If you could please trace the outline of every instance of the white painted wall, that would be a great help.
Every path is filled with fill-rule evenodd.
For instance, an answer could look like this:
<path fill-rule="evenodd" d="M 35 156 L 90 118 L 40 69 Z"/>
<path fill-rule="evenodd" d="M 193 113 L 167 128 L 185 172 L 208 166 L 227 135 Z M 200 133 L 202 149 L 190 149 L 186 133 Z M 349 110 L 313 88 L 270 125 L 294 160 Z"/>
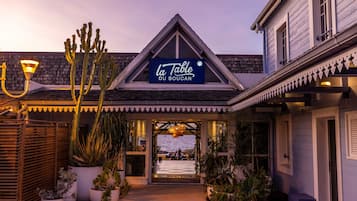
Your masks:
<path fill-rule="evenodd" d="M 337 23 L 337 32 L 340 32 L 351 26 L 356 23 L 357 23 L 357 0 L 336 0 Z"/>
<path fill-rule="evenodd" d="M 289 56 L 288 60 L 293 60 L 299 57 L 313 47 L 309 44 L 313 44 L 310 34 L 313 30 L 310 24 L 311 6 L 311 2 L 314 0 L 287 0 L 282 5 L 270 18 L 267 23 L 263 28 L 266 33 L 267 37 L 265 42 L 266 46 L 265 61 L 267 73 L 270 74 L 277 70 L 276 53 L 276 32 L 275 28 L 280 24 L 282 19 L 288 17 L 288 46 Z M 338 33 L 357 23 L 357 0 L 332 0 L 332 6 L 336 5 L 334 9 L 336 13 L 335 19 L 331 20 L 336 22 L 336 33 Z"/>

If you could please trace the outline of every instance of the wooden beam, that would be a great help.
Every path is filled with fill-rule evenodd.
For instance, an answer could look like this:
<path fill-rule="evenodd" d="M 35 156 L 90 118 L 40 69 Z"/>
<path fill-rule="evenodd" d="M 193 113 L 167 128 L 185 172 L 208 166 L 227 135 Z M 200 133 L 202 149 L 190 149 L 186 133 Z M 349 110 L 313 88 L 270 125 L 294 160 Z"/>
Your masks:
<path fill-rule="evenodd" d="M 357 68 L 350 68 L 348 69 L 344 68 L 340 71 L 342 72 L 338 72 L 338 70 L 334 75 L 330 75 L 330 77 L 357 77 Z"/>
<path fill-rule="evenodd" d="M 350 87 L 302 87 L 294 90 L 291 92 L 298 93 L 310 94 L 321 93 L 348 93 L 352 90 L 351 89 Z"/>
<path fill-rule="evenodd" d="M 303 97 L 277 97 L 270 100 L 268 101 L 271 102 L 275 103 L 290 102 L 304 102 L 309 101 L 309 97 L 305 97 L 305 96 Z"/>

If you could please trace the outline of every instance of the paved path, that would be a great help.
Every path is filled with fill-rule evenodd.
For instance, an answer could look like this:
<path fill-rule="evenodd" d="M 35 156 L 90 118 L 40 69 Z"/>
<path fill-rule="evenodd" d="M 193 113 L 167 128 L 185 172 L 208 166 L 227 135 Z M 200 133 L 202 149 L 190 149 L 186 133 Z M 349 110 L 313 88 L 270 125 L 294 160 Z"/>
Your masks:
<path fill-rule="evenodd" d="M 205 192 L 206 188 L 202 185 L 196 184 L 152 184 L 154 185 L 135 186 L 130 190 L 128 195 L 119 200 L 122 201 L 206 201 L 206 196 Z"/>

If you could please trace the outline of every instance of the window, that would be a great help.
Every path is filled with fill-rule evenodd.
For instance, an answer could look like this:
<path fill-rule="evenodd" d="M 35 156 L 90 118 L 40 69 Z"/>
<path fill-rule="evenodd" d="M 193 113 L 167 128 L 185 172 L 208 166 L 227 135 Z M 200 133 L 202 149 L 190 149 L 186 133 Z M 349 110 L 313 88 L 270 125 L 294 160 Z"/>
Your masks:
<path fill-rule="evenodd" d="M 209 121 L 208 124 L 208 146 L 210 151 L 215 152 L 227 152 L 227 123 L 224 121 Z"/>
<path fill-rule="evenodd" d="M 146 150 L 146 124 L 145 120 L 132 120 L 131 122 L 130 120 L 129 128 L 130 132 L 129 135 L 127 151 L 132 151 L 145 152 Z"/>
<path fill-rule="evenodd" d="M 276 123 L 276 136 L 277 158 L 277 167 L 278 171 L 291 175 L 292 175 L 293 171 L 292 164 L 293 159 L 291 158 L 293 157 L 292 152 L 292 141 L 291 137 L 292 133 L 291 124 L 291 116 L 289 115 L 283 115 L 285 116 L 278 117 Z"/>
<path fill-rule="evenodd" d="M 313 35 L 314 39 L 313 37 L 314 44 L 317 44 L 324 41 L 328 39 L 332 36 L 333 32 L 333 22 L 331 0 L 311 0 L 312 2 L 312 9 Z"/>
<path fill-rule="evenodd" d="M 346 128 L 347 134 L 346 138 L 347 150 L 347 158 L 357 160 L 357 111 L 353 111 L 355 112 L 347 112 L 346 115 Z"/>
<path fill-rule="evenodd" d="M 277 70 L 287 64 L 290 58 L 289 57 L 289 13 L 288 13 L 283 17 L 282 17 L 280 21 L 274 26 L 275 48 L 276 49 L 275 53 L 276 65 L 275 70 Z"/>
<path fill-rule="evenodd" d="M 240 165 L 245 165 L 249 164 L 256 169 L 263 168 L 268 172 L 271 168 L 270 154 L 269 144 L 270 134 L 270 123 L 262 121 L 238 121 L 237 124 L 237 128 L 234 140 L 235 148 L 234 150 L 235 162 Z"/>
<path fill-rule="evenodd" d="M 284 66 L 287 62 L 287 32 L 286 23 L 285 23 L 277 30 L 276 35 L 277 33 L 277 53 L 278 67 Z"/>

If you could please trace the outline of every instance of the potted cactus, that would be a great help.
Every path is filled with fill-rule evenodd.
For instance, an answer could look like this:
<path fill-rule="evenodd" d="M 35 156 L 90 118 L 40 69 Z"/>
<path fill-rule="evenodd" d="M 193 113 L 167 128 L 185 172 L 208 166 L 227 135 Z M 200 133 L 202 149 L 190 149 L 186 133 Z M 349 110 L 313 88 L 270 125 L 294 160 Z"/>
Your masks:
<path fill-rule="evenodd" d="M 70 74 L 70 83 L 71 95 L 73 100 L 74 106 L 71 136 L 69 146 L 69 157 L 71 169 L 78 174 L 78 200 L 88 200 L 89 196 L 88 192 L 91 187 L 93 178 L 102 171 L 102 165 L 106 158 L 111 139 L 101 133 L 98 128 L 99 121 L 104 101 L 105 93 L 108 89 L 117 74 L 117 67 L 105 48 L 106 41 L 100 39 L 100 31 L 98 28 L 93 35 L 92 23 L 83 24 L 82 28 L 77 30 L 75 34 L 64 42 L 65 48 L 65 58 L 71 67 Z M 97 73 L 98 82 L 100 89 L 97 107 L 97 111 L 90 131 L 88 135 L 84 137 L 79 135 L 79 129 L 82 105 L 84 98 L 90 91 L 95 79 Z M 81 70 L 81 77 L 76 78 Z M 76 41 L 77 36 L 79 39 L 79 45 Z"/>
<path fill-rule="evenodd" d="M 110 160 L 104 165 L 102 173 L 98 174 L 96 178 L 93 181 L 93 186 L 94 186 L 90 191 L 90 200 L 93 201 L 117 201 L 119 200 L 120 190 L 120 181 L 121 181 L 119 173 L 117 170 L 117 161 L 115 160 Z"/>

